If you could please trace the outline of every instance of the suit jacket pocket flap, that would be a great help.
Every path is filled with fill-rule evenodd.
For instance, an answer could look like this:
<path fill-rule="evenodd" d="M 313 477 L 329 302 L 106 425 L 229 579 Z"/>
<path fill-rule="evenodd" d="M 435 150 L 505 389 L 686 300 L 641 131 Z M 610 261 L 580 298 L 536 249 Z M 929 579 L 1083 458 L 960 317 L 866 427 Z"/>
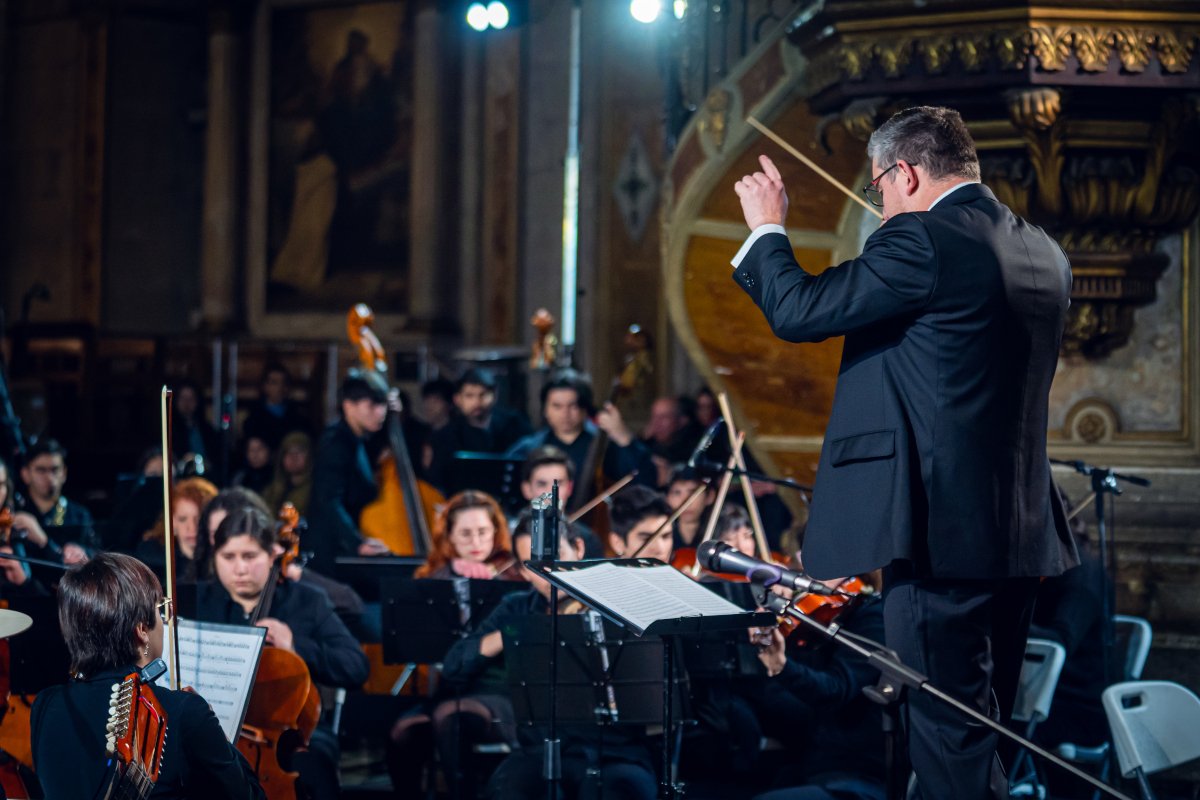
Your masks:
<path fill-rule="evenodd" d="M 895 429 L 863 433 L 832 440 L 830 451 L 830 462 L 834 467 L 848 462 L 868 459 L 893 457 L 895 451 Z"/>

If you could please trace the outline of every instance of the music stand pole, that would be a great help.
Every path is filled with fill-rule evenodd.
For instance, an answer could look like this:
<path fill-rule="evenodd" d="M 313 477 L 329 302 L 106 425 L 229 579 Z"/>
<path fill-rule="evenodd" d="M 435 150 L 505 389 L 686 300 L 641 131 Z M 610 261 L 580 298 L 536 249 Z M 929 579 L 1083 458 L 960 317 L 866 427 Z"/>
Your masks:
<path fill-rule="evenodd" d="M 543 764 L 543 776 L 548 788 L 548 800 L 557 800 L 558 783 L 561 777 L 561 745 L 557 733 L 557 661 L 558 639 L 558 588 L 552 581 L 550 591 L 550 608 L 551 622 L 549 663 L 550 681 L 550 714 L 549 737 L 544 741 Z M 543 495 L 533 501 L 533 529 L 531 554 L 552 564 L 556 559 L 560 536 L 559 525 L 559 488 L 556 480 L 548 497 Z"/>

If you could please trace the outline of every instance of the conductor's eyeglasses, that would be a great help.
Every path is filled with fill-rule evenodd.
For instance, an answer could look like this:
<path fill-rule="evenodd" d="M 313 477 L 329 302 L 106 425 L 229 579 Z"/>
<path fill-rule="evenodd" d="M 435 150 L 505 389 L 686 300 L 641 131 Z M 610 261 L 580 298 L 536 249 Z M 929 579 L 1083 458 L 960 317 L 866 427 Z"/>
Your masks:
<path fill-rule="evenodd" d="M 170 615 L 169 610 L 170 600 L 165 598 L 156 604 L 155 608 L 159 616 L 165 624 L 170 621 Z"/>
<path fill-rule="evenodd" d="M 898 162 L 886 169 L 871 181 L 868 185 L 863 187 L 862 190 L 869 202 L 876 206 L 883 207 L 883 201 L 882 194 L 878 186 L 883 177 L 898 166 L 900 162 Z M 917 164 L 909 162 L 909 166 L 918 166 Z"/>

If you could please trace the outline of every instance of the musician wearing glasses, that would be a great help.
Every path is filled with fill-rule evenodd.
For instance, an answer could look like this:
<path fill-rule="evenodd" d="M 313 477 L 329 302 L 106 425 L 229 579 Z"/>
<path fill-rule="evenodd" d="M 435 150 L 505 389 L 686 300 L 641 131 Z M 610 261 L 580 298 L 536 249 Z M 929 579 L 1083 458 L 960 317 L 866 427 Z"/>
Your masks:
<path fill-rule="evenodd" d="M 813 276 L 798 265 L 784 227 L 789 200 L 781 175 L 769 158 L 761 155 L 762 170 L 735 184 L 751 235 L 733 261 L 734 279 L 759 306 L 776 335 L 787 342 L 814 342 L 845 335 L 835 400 L 824 440 L 803 551 L 804 566 L 818 579 L 885 570 L 885 639 L 906 664 L 929 675 L 932 685 L 1003 720 L 1011 713 L 1038 577 L 1058 575 L 1079 562 L 1045 455 L 1048 401 L 1073 281 L 1066 256 L 1050 235 L 1014 215 L 981 182 L 974 142 L 957 111 L 922 106 L 900 112 L 875 131 L 868 146 L 874 178 L 863 192 L 882 212 L 883 225 L 869 237 L 860 256 Z M 915 692 L 908 701 L 910 752 L 922 794 L 927 800 L 984 798 L 1005 784 L 995 765 L 996 734 Z"/>
<path fill-rule="evenodd" d="M 70 684 L 48 688 L 37 695 L 31 712 L 32 754 L 35 770 L 47 798 L 93 798 L 110 776 L 111 766 L 106 740 L 113 686 L 163 655 L 163 594 L 157 579 L 149 568 L 131 556 L 102 552 L 89 561 L 67 571 L 59 584 L 58 603 L 59 620 L 76 678 Z M 266 797 L 251 767 L 226 738 L 209 704 L 194 692 L 169 690 L 156 685 L 152 689 L 167 716 L 167 733 L 158 781 L 153 785 L 154 798 L 259 800 Z"/>

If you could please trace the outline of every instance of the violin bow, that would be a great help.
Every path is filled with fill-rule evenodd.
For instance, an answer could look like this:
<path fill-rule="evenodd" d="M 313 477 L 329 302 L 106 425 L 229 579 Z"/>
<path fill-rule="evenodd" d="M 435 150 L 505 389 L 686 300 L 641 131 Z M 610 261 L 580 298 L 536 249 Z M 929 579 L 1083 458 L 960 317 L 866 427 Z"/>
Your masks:
<path fill-rule="evenodd" d="M 171 690 L 179 690 L 179 657 L 176 609 L 174 604 L 175 572 L 174 533 L 172 526 L 171 492 L 174 463 L 172 452 L 172 391 L 164 384 L 161 394 L 161 419 L 163 467 L 164 527 L 165 567 L 166 585 L 165 589 L 167 617 L 165 624 L 166 645 L 169 657 L 169 681 Z"/>
<path fill-rule="evenodd" d="M 761 132 L 831 184 L 878 218 L 883 219 L 879 210 L 852 191 L 826 171 L 760 122 L 755 117 L 747 117 L 747 123 Z"/>
<path fill-rule="evenodd" d="M 650 542 L 655 539 L 667 529 L 681 516 L 684 511 L 704 494 L 708 488 L 708 484 L 702 481 L 702 485 L 695 490 L 692 495 L 679 506 L 650 536 L 646 538 L 630 558 L 637 558 Z"/>
<path fill-rule="evenodd" d="M 731 410 L 726 392 L 720 392 L 717 398 L 726 423 L 726 427 L 737 468 L 742 473 L 739 477 L 745 498 L 761 559 L 770 563 L 771 559 L 770 552 L 766 542 L 763 526 L 756 499 L 753 494 L 750 479 L 746 472 L 745 460 L 740 447 L 736 447 L 736 435 Z"/>
<path fill-rule="evenodd" d="M 736 466 L 736 460 L 745 441 L 745 432 L 738 432 L 733 452 L 728 460 L 721 482 L 706 528 L 704 535 L 696 547 L 711 540 L 714 534 L 717 523 L 733 479 L 732 471 Z M 692 579 L 698 578 L 701 567 L 698 561 L 692 565 L 691 574 Z"/>
<path fill-rule="evenodd" d="M 629 474 L 625 476 L 577 510 L 567 517 L 566 522 L 571 523 L 576 522 L 593 509 L 606 500 L 633 480 L 639 472 L 635 469 Z"/>

